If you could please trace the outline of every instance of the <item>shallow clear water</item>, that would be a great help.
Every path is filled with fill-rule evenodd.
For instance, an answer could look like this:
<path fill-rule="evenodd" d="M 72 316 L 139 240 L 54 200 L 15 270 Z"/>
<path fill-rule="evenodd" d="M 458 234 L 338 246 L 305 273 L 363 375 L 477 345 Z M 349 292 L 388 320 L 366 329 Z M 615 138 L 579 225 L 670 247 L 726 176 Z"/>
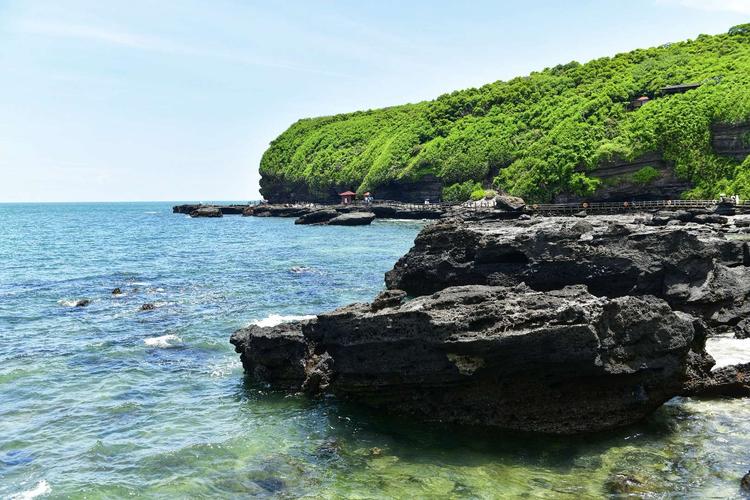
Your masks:
<path fill-rule="evenodd" d="M 673 400 L 642 425 L 603 435 L 564 439 L 425 425 L 382 416 L 329 399 L 315 400 L 270 393 L 246 381 L 228 339 L 232 331 L 253 321 L 274 322 L 281 316 L 309 315 L 354 301 L 370 300 L 382 286 L 383 274 L 410 246 L 421 224 L 410 222 L 378 222 L 368 227 L 299 227 L 289 219 L 226 217 L 214 221 L 171 214 L 170 203 L 0 205 L 0 497 L 229 497 L 253 496 L 491 498 L 512 496 L 594 498 L 621 490 L 626 478 L 637 494 L 655 497 L 738 497 L 739 479 L 750 467 L 750 400 Z M 747 344 L 720 338 L 713 346 L 720 355 L 743 358 Z M 71 306 L 84 297 L 93 302 L 85 308 Z M 154 303 L 154 311 L 138 311 L 143 303 Z M 125 294 L 115 297 L 110 291 L 119 286 Z"/>

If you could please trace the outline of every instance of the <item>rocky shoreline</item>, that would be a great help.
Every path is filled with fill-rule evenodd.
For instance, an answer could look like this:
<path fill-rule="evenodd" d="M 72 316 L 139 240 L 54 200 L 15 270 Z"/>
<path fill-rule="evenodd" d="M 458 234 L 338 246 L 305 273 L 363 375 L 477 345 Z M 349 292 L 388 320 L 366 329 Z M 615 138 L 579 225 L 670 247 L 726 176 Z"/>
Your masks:
<path fill-rule="evenodd" d="M 714 361 L 705 351 L 706 337 L 721 333 L 748 336 L 747 299 L 750 292 L 750 218 L 742 216 L 719 217 L 697 212 L 576 217 L 450 218 L 427 225 L 416 238 L 414 247 L 386 274 L 387 289 L 370 304 L 353 304 L 308 320 L 266 328 L 254 326 L 236 331 L 231 338 L 249 377 L 286 391 L 329 394 L 386 411 L 432 420 L 556 434 L 570 434 L 605 430 L 638 422 L 675 395 L 747 396 L 747 365 L 711 371 Z"/>
<path fill-rule="evenodd" d="M 195 218 L 205 217 L 209 218 L 227 215 L 240 215 L 245 216 L 295 218 L 297 224 L 330 224 L 337 225 L 343 220 L 350 220 L 365 217 L 361 215 L 346 217 L 336 222 L 330 222 L 336 217 L 347 214 L 372 214 L 370 221 L 357 224 L 349 224 L 345 222 L 339 225 L 361 225 L 368 224 L 376 218 L 386 219 L 431 220 L 439 219 L 452 210 L 448 207 L 439 204 L 425 205 L 390 203 L 383 203 L 371 205 L 329 205 L 299 204 L 265 204 L 231 205 L 213 205 L 191 204 L 173 206 L 173 213 L 189 215 Z"/>

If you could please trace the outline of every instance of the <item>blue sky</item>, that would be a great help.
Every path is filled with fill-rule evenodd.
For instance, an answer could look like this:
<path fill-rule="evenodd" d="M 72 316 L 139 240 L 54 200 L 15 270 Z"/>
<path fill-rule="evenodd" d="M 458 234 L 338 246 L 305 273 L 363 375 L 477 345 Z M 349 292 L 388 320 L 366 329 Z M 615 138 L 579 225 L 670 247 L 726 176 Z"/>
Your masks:
<path fill-rule="evenodd" d="M 236 1 L 0 0 L 0 201 L 34 201 L 243 200 L 258 198 L 258 162 L 268 143 L 296 119 L 431 99 L 445 92 L 509 78 L 571 60 L 583 62 L 601 56 L 727 30 L 730 26 L 750 21 L 750 0 L 470 1 Z"/>

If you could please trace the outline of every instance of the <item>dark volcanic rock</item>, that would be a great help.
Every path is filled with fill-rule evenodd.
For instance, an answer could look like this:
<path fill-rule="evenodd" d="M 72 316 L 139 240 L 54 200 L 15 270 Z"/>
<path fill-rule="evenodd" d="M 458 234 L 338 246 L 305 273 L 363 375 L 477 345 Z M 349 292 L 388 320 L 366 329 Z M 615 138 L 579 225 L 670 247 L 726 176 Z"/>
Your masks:
<path fill-rule="evenodd" d="M 352 212 L 350 213 L 345 213 L 329 220 L 327 224 L 331 225 L 352 226 L 367 225 L 371 224 L 375 217 L 374 213 L 366 212 Z"/>
<path fill-rule="evenodd" d="M 222 217 L 223 215 L 221 210 L 219 207 L 209 206 L 204 206 L 199 208 L 198 208 L 190 213 L 190 217 L 205 217 L 209 218 Z"/>
<path fill-rule="evenodd" d="M 251 215 L 259 217 L 300 217 L 314 211 L 315 209 L 309 206 L 295 205 L 284 205 L 263 204 L 255 206 Z"/>
<path fill-rule="evenodd" d="M 525 202 L 522 198 L 508 195 L 499 195 L 494 198 L 496 208 L 501 210 L 510 211 L 521 211 L 526 206 Z"/>
<path fill-rule="evenodd" d="M 87 299 L 81 299 L 77 301 L 74 306 L 77 307 L 85 307 L 91 304 L 91 300 Z"/>
<path fill-rule="evenodd" d="M 413 219 L 417 220 L 426 219 L 438 219 L 444 214 L 444 209 L 439 205 L 413 205 L 380 204 L 374 205 L 370 208 L 377 218 L 392 219 Z"/>
<path fill-rule="evenodd" d="M 179 213 L 188 215 L 202 206 L 201 204 L 184 204 L 182 205 L 173 206 L 173 213 Z"/>
<path fill-rule="evenodd" d="M 146 304 L 142 304 L 139 309 L 141 311 L 150 311 L 155 309 L 155 305 L 150 303 L 144 303 Z"/>
<path fill-rule="evenodd" d="M 226 206 L 222 206 L 218 207 L 223 215 L 242 215 L 247 205 L 228 205 Z"/>
<path fill-rule="evenodd" d="M 730 366 L 717 369 L 707 375 L 690 380 L 686 385 L 684 394 L 690 396 L 701 396 L 714 397 L 718 396 L 737 397 L 746 397 L 750 396 L 750 363 Z"/>
<path fill-rule="evenodd" d="M 512 429 L 558 433 L 573 433 L 618 427 L 640 420 L 683 389 L 695 333 L 692 317 L 672 311 L 664 301 L 651 297 L 596 298 L 580 286 L 549 292 L 535 292 L 526 287 L 451 287 L 434 295 L 403 302 L 400 291 L 381 296 L 374 304 L 354 304 L 319 316 L 314 320 L 264 328 L 254 326 L 235 332 L 231 340 L 240 354 L 247 373 L 276 387 L 311 392 L 328 392 L 379 408 L 433 420 L 497 426 Z"/>
<path fill-rule="evenodd" d="M 749 472 L 742 478 L 740 486 L 742 491 L 746 493 L 750 494 L 750 472 Z"/>
<path fill-rule="evenodd" d="M 295 220 L 295 224 L 318 224 L 325 223 L 336 217 L 337 217 L 341 214 L 337 210 L 331 209 L 323 209 L 319 210 L 316 210 L 302 216 Z"/>
<path fill-rule="evenodd" d="M 665 299 L 675 308 L 704 318 L 711 327 L 731 331 L 742 328 L 740 323 L 750 312 L 750 253 L 747 242 L 735 237 L 738 231 L 746 231 L 728 224 L 703 224 L 685 223 L 663 226 L 645 226 L 641 218 L 630 216 L 590 216 L 585 219 L 568 217 L 497 221 L 471 222 L 448 220 L 428 225 L 416 238 L 414 247 L 385 275 L 388 288 L 404 290 L 411 295 L 430 294 L 449 286 L 470 284 L 513 285 L 524 283 L 537 290 L 555 290 L 567 285 L 584 284 L 595 295 L 612 297 L 650 294 Z"/>
<path fill-rule="evenodd" d="M 122 293 L 121 289 L 118 287 L 114 289 L 113 289 L 111 293 L 113 295 L 121 295 Z"/>

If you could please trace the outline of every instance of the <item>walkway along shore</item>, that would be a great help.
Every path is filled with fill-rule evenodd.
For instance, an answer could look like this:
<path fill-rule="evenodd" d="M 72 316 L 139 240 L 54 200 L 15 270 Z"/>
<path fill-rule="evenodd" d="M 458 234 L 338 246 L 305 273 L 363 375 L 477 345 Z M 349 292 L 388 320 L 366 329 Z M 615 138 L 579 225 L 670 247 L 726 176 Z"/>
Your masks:
<path fill-rule="evenodd" d="M 325 223 L 336 215 L 357 212 L 369 212 L 379 219 L 437 219 L 463 215 L 493 218 L 493 216 L 513 218 L 524 214 L 550 216 L 588 215 L 668 211 L 687 211 L 728 215 L 750 213 L 750 202 L 737 203 L 715 200 L 668 200 L 542 204 L 527 205 L 521 199 L 508 196 L 499 196 L 494 199 L 456 203 L 431 203 L 419 204 L 390 201 L 377 201 L 369 203 L 355 202 L 348 204 L 329 205 L 309 203 L 284 204 L 251 203 L 244 205 L 218 205 L 188 204 L 173 206 L 173 213 L 186 214 L 195 217 L 220 217 L 224 215 L 236 215 L 266 217 L 288 217 L 301 218 L 317 212 L 321 217 L 310 217 L 311 222 L 300 221 L 301 224 Z M 331 214 L 328 218 L 322 217 L 324 213 Z"/>

